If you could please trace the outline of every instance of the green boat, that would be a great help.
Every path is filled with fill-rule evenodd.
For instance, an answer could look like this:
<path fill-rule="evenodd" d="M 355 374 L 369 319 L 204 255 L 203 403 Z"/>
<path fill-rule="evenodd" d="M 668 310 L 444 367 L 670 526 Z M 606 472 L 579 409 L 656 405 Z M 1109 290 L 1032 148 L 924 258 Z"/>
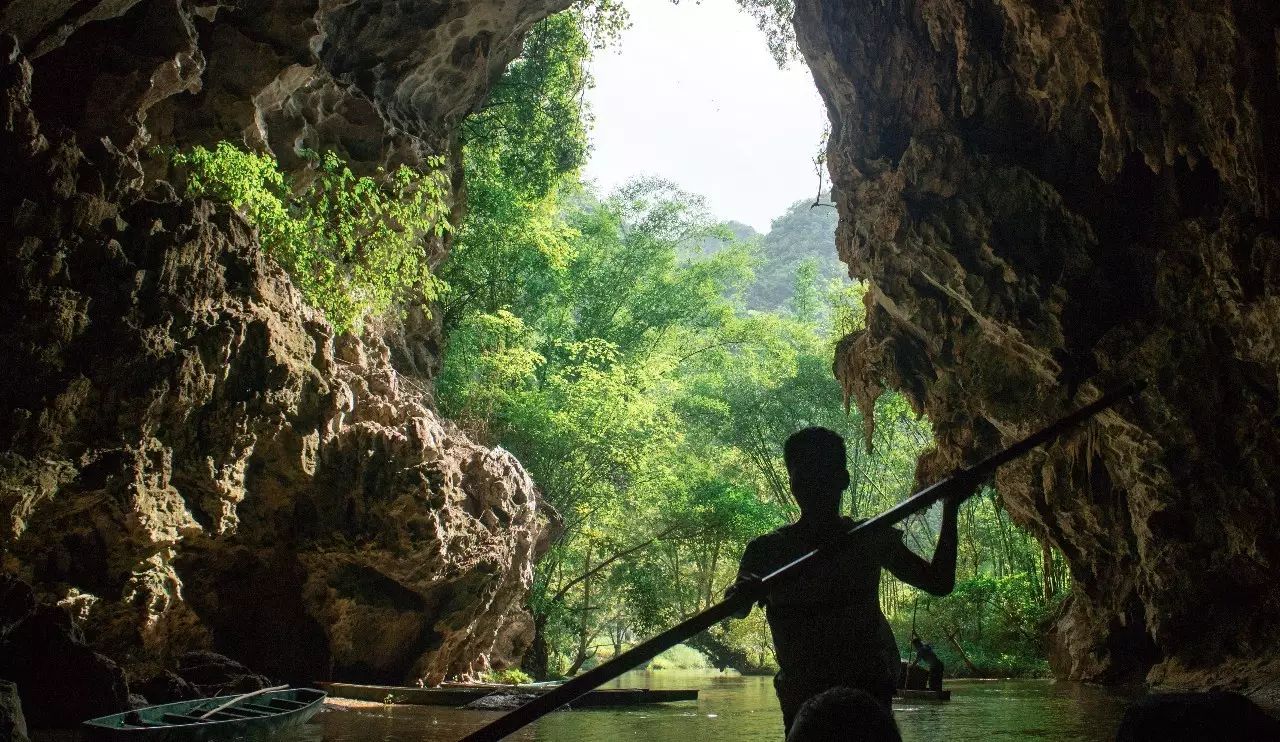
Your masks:
<path fill-rule="evenodd" d="M 203 740 L 225 740 L 264 736 L 305 723 L 320 710 L 327 694 L 323 690 L 275 688 L 249 694 L 224 696 L 152 706 L 90 720 L 82 724 L 82 738 L 88 742 L 143 740 L 147 742 L 187 742 Z"/>

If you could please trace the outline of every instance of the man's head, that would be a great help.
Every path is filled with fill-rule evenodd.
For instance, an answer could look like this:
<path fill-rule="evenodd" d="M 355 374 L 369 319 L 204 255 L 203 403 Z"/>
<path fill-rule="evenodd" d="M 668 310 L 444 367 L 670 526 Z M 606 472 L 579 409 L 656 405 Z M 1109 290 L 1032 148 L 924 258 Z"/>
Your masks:
<path fill-rule="evenodd" d="M 792 491 L 803 513 L 815 515 L 838 514 L 841 495 L 850 482 L 846 464 L 846 450 L 844 440 L 833 431 L 820 427 L 809 427 L 792 434 L 784 444 L 784 460 L 789 473 Z"/>
<path fill-rule="evenodd" d="M 901 742 L 901 737 L 891 712 L 866 692 L 845 687 L 836 687 L 823 692 L 806 701 L 799 710 L 787 738 L 787 742 Z"/>
<path fill-rule="evenodd" d="M 917 649 L 921 648 L 923 645 L 923 643 L 919 636 L 913 634 L 910 641 L 911 645 Z"/>

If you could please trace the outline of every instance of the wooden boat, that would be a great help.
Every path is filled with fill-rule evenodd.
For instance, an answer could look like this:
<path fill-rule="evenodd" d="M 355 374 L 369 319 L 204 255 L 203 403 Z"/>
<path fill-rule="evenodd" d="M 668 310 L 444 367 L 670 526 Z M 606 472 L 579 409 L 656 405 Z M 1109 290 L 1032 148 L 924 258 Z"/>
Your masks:
<path fill-rule="evenodd" d="M 915 667 L 907 660 L 901 660 L 898 688 L 894 691 L 896 696 L 905 700 L 922 701 L 951 701 L 951 691 L 943 689 L 933 690 L 926 688 L 928 674 L 923 670 Z"/>
<path fill-rule="evenodd" d="M 224 696 L 152 706 L 85 721 L 81 727 L 83 739 L 93 742 L 136 740 L 150 742 L 191 742 L 207 740 L 224 740 L 263 736 L 303 724 L 319 711 L 326 696 L 325 692 L 307 688 L 289 689 L 285 688 L 250 694 Z"/>
<path fill-rule="evenodd" d="M 532 696 L 548 692 L 557 685 L 541 683 L 527 685 L 453 684 L 437 688 L 425 688 L 337 683 L 317 683 L 333 696 L 358 700 L 400 704 L 460 707 L 487 697 L 505 695 L 519 695 Z M 616 706 L 628 706 L 697 700 L 698 689 L 597 689 L 579 698 L 572 704 L 572 708 L 594 708 Z"/>

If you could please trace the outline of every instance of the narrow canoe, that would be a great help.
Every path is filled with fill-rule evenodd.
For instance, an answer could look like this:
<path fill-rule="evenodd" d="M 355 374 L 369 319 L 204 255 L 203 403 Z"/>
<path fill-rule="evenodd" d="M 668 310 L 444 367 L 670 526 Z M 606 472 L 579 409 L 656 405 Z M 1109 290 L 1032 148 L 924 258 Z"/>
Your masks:
<path fill-rule="evenodd" d="M 358 700 L 402 704 L 460 707 L 486 697 L 505 694 L 518 695 L 535 695 L 547 692 L 554 686 L 539 684 L 512 686 L 498 686 L 488 685 L 472 686 L 456 684 L 438 688 L 425 688 L 334 683 L 317 683 L 333 696 Z M 596 689 L 579 698 L 572 704 L 572 708 L 592 708 L 616 706 L 632 706 L 659 703 L 698 700 L 698 689 Z"/>
<path fill-rule="evenodd" d="M 118 742 L 137 740 L 149 742 L 176 742 L 211 741 L 264 736 L 305 723 L 321 709 L 326 694 L 319 690 L 300 688 L 273 691 L 244 698 L 202 720 L 200 716 L 240 697 L 232 695 L 152 706 L 90 720 L 82 724 L 83 739 L 89 742 Z"/>

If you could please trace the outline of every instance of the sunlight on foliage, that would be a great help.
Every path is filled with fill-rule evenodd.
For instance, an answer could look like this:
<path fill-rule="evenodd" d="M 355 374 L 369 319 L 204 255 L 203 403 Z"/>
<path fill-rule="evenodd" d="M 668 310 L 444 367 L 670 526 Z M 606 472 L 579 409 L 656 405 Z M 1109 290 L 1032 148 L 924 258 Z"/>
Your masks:
<path fill-rule="evenodd" d="M 481 678 L 481 682 L 505 685 L 519 685 L 531 683 L 534 680 L 528 674 L 516 668 L 510 668 L 498 671 L 489 671 L 482 674 Z"/>
<path fill-rule="evenodd" d="M 199 147 L 172 155 L 172 163 L 185 169 L 187 195 L 224 201 L 239 210 L 257 228 L 263 248 L 288 272 L 309 303 L 322 311 L 338 331 L 360 331 L 365 316 L 382 314 L 401 302 L 428 303 L 438 297 L 444 285 L 431 273 L 424 239 L 441 237 L 452 229 L 448 222 L 448 179 L 442 157 L 428 160 L 429 172 L 420 174 L 404 166 L 382 178 L 356 177 L 334 153 L 311 154 L 315 179 L 297 193 L 271 157 L 244 151 L 226 141 L 211 149 Z"/>
<path fill-rule="evenodd" d="M 577 14 L 579 25 L 585 37 L 589 42 L 592 49 L 598 51 L 607 49 L 619 43 L 623 32 L 630 27 L 630 18 L 628 10 L 620 0 L 581 0 L 572 7 L 571 12 Z"/>

